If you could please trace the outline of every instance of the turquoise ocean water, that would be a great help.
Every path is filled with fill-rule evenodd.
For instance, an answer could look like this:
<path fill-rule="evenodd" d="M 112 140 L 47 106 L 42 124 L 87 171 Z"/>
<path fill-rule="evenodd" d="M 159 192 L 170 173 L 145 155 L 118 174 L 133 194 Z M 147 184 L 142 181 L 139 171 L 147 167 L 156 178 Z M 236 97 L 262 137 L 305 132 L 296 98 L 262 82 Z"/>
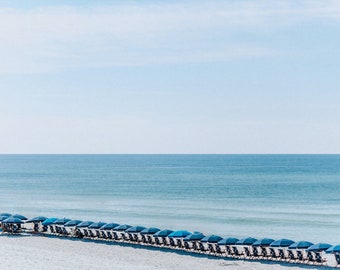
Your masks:
<path fill-rule="evenodd" d="M 30 217 L 41 215 L 123 223 L 174 229 L 184 229 L 218 234 L 222 236 L 288 238 L 295 240 L 308 240 L 314 242 L 328 242 L 332 244 L 340 244 L 340 155 L 0 155 L 0 212 L 20 213 Z"/>

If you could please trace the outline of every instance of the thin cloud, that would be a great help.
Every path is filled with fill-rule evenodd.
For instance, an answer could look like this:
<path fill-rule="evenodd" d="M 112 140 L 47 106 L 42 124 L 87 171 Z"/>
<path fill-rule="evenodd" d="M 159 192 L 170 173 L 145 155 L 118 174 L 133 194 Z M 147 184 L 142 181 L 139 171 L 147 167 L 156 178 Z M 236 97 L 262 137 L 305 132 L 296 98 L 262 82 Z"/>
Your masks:
<path fill-rule="evenodd" d="M 260 33 L 292 26 L 297 22 L 319 19 L 333 20 L 339 18 L 340 4 L 336 1 L 262 1 L 254 3 L 253 1 L 230 1 L 223 3 L 216 1 L 207 3 L 190 1 L 185 3 L 147 4 L 122 4 L 109 6 L 77 7 L 65 6 L 43 7 L 28 9 L 0 8 L 0 73 L 34 73 L 49 72 L 71 68 L 86 68 L 177 63 L 193 63 L 217 61 L 226 61 L 230 59 L 271 56 L 281 52 L 265 44 L 255 44 L 234 36 L 238 33 Z"/>

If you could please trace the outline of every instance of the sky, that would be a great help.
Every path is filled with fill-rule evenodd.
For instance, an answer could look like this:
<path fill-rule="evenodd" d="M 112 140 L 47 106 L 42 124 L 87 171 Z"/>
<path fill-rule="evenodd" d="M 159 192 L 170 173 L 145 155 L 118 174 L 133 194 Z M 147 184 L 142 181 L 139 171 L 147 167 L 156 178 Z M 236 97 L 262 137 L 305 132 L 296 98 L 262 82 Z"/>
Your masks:
<path fill-rule="evenodd" d="M 231 154 L 340 153 L 340 1 L 293 0 L 277 1 L 248 0 L 128 1 L 15 1 L 0 1 L 0 153 L 20 153 L 27 154 L 57 153 L 149 154 L 176 153 Z"/>

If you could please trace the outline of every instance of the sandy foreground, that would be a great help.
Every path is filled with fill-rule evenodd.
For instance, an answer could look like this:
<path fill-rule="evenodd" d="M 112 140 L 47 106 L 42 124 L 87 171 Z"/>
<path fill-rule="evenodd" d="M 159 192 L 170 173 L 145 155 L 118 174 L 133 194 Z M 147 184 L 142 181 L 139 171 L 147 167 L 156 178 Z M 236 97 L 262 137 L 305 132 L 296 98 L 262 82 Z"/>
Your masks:
<path fill-rule="evenodd" d="M 38 236 L 2 236 L 0 238 L 0 269 L 48 269 L 52 270 L 57 269 L 93 269 L 156 270 L 166 270 L 181 269 L 185 270 L 202 269 L 206 270 L 235 269 L 242 269 L 263 270 L 270 269 L 274 270 L 279 269 L 329 269 L 324 267 L 295 266 L 287 264 L 275 264 L 236 260 L 231 260 L 215 258 L 210 258 L 198 255 L 191 255 L 184 253 L 146 248 L 134 247 L 136 246 L 99 243 L 88 241 L 66 239 Z"/>

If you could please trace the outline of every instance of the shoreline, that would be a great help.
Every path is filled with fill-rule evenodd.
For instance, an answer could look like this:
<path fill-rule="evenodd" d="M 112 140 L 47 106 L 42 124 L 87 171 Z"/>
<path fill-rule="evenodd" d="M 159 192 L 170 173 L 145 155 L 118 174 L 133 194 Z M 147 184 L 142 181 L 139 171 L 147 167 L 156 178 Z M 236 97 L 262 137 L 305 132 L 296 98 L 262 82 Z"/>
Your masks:
<path fill-rule="evenodd" d="M 185 270 L 199 269 L 212 270 L 229 269 L 278 270 L 290 268 L 291 269 L 335 269 L 327 266 L 319 266 L 295 264 L 284 262 L 261 261 L 209 256 L 205 254 L 196 254 L 178 250 L 164 249 L 157 247 L 143 246 L 130 243 L 105 242 L 98 240 L 69 238 L 47 235 L 3 235 L 0 236 L 0 249 L 2 261 L 2 267 L 9 269 L 23 269 L 29 267 L 37 269 L 46 269 L 46 263 L 51 270 L 58 269 L 70 269 L 83 267 L 85 269 L 116 269 L 127 270 L 131 269 L 168 270 L 177 268 Z"/>

